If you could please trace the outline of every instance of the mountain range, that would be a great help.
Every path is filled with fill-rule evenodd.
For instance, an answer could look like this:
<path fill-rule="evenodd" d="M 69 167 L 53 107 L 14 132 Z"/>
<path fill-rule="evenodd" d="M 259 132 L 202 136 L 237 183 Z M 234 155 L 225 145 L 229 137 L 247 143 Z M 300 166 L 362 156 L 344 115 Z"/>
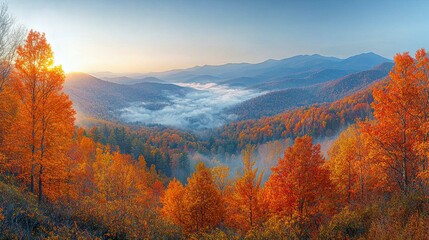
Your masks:
<path fill-rule="evenodd" d="M 179 82 L 200 82 L 198 83 L 211 82 L 238 87 L 245 87 L 266 89 L 272 89 L 292 87 L 296 87 L 295 85 L 289 86 L 274 85 L 270 88 L 268 83 L 274 83 L 291 81 L 300 82 L 299 80 L 314 79 L 309 83 L 322 79 L 328 80 L 341 77 L 353 73 L 366 70 L 385 62 L 392 62 L 390 60 L 371 52 L 357 55 L 344 59 L 322 56 L 317 54 L 309 55 L 299 55 L 292 57 L 279 60 L 270 59 L 263 62 L 254 64 L 248 63 L 231 63 L 220 65 L 210 65 L 198 66 L 186 69 L 174 70 L 163 72 L 143 74 L 133 74 L 133 81 L 129 79 L 122 83 L 127 83 L 139 81 L 146 81 L 150 76 L 154 81 Z M 113 77 L 101 77 L 108 81 Z M 296 84 L 302 86 L 307 84 Z"/>
<path fill-rule="evenodd" d="M 133 105 L 132 112 L 138 114 L 140 108 L 145 110 L 143 114 L 160 113 L 166 107 L 170 108 L 169 114 L 175 115 L 173 109 L 184 106 L 175 104 L 181 99 L 185 102 L 193 102 L 196 95 L 199 95 L 198 101 L 203 102 L 205 94 L 219 94 L 220 99 L 227 89 L 228 98 L 241 93 L 239 100 L 235 99 L 229 105 L 225 103 L 225 109 L 220 113 L 225 115 L 222 119 L 236 120 L 251 119 L 274 115 L 287 110 L 316 103 L 331 102 L 349 95 L 367 87 L 371 83 L 387 76 L 392 66 L 392 61 L 373 53 L 364 53 L 343 59 L 318 55 L 300 55 L 279 60 L 268 60 L 257 64 L 245 63 L 231 63 L 215 66 L 208 65 L 156 73 L 142 74 L 133 74 L 133 76 L 122 76 L 111 73 L 105 74 L 98 74 L 102 79 L 83 73 L 68 74 L 65 85 L 65 92 L 70 95 L 79 116 L 91 117 L 99 119 L 127 122 L 135 122 L 131 119 L 124 119 L 120 116 L 124 110 L 130 111 L 129 107 Z M 202 115 L 191 115 L 188 120 L 194 122 L 198 118 L 213 119 Z M 196 103 L 195 108 L 207 109 L 204 114 L 209 114 L 211 105 L 200 106 Z M 242 95 L 247 93 L 248 97 Z M 219 112 L 212 112 L 219 115 Z"/>

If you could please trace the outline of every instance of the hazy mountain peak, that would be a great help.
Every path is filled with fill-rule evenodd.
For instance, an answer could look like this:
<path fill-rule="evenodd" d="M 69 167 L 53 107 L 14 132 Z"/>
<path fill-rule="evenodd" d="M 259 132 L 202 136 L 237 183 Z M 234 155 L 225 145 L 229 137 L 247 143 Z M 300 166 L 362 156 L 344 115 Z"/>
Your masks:
<path fill-rule="evenodd" d="M 71 72 L 66 74 L 66 81 L 77 81 L 84 80 L 86 81 L 90 79 L 96 79 L 101 81 L 101 80 L 95 77 L 90 74 L 82 72 Z"/>
<path fill-rule="evenodd" d="M 83 76 L 93 76 L 89 74 L 84 72 L 69 72 L 71 73 L 67 73 L 66 76 L 66 77 L 70 77 Z"/>
<path fill-rule="evenodd" d="M 387 62 L 391 62 L 392 60 L 385 58 L 373 52 L 366 52 L 368 53 L 363 53 L 352 56 L 345 59 L 345 61 L 354 61 L 357 59 L 360 61 L 376 61 Z"/>
<path fill-rule="evenodd" d="M 342 61 L 343 66 L 347 66 L 350 68 L 357 69 L 361 70 L 370 69 L 380 64 L 387 62 L 392 62 L 392 60 L 383 57 L 372 52 L 367 52 L 369 53 L 363 53 L 349 57 Z"/>

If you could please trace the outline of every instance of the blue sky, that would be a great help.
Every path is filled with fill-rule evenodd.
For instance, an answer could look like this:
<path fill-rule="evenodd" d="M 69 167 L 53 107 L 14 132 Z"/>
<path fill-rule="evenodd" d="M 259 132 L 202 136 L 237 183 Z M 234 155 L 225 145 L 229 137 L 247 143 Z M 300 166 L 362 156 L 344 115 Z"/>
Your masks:
<path fill-rule="evenodd" d="M 16 21 L 30 29 L 34 29 L 45 33 L 55 53 L 56 61 L 62 65 L 66 71 L 83 71 L 87 72 L 106 71 L 126 73 L 160 71 L 209 64 L 220 64 L 230 62 L 259 62 L 268 59 L 279 59 L 295 55 L 316 53 L 329 56 L 344 57 L 371 51 L 391 59 L 395 53 L 407 51 L 413 52 L 429 43 L 429 19 L 427 13 L 429 9 L 429 1 L 344 1 L 321 0 L 317 1 L 242 1 L 202 0 L 188 1 L 88 0 L 61 1 L 57 0 L 6 0 L 11 14 L 15 16 Z"/>

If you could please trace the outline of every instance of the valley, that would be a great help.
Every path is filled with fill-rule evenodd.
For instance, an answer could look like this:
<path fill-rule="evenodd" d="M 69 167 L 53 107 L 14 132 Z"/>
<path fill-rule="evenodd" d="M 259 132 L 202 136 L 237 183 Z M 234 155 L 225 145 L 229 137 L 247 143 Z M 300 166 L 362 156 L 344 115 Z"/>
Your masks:
<path fill-rule="evenodd" d="M 124 239 L 258 240 L 283 239 L 298 240 L 429 239 L 429 52 L 421 47 L 428 43 L 426 2 L 354 1 L 112 1 L 0 0 L 0 239 L 69 239 L 120 240 Z"/>
<path fill-rule="evenodd" d="M 134 125 L 160 125 L 195 131 L 214 129 L 237 120 L 254 119 L 275 115 L 284 111 L 319 103 L 331 102 L 352 94 L 367 87 L 373 82 L 385 78 L 392 67 L 391 60 L 384 58 L 373 53 L 366 53 L 343 59 L 313 55 L 301 55 L 280 60 L 269 60 L 255 64 L 228 64 L 216 66 L 206 66 L 135 76 L 117 76 L 113 73 L 101 80 L 88 74 L 68 74 L 65 85 L 65 91 L 71 98 L 77 111 L 78 120 L 91 125 L 91 119 L 100 119 Z"/>

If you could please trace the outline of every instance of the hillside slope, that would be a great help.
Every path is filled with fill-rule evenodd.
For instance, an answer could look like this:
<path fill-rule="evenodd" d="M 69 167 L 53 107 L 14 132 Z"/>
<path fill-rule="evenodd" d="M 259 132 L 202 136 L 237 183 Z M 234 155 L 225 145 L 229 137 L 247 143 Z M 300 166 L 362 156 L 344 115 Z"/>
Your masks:
<path fill-rule="evenodd" d="M 304 88 L 294 88 L 278 91 L 271 92 L 246 101 L 227 110 L 228 113 L 237 115 L 239 119 L 257 119 L 266 116 L 271 116 L 291 109 L 316 103 L 331 102 L 352 94 L 367 87 L 372 83 L 377 81 L 387 76 L 392 66 L 392 63 L 383 63 L 375 68 L 346 76 L 335 80 Z"/>
<path fill-rule="evenodd" d="M 58 209 L 54 209 L 47 206 L 41 206 L 37 204 L 36 196 L 25 191 L 15 183 L 11 183 L 10 180 L 6 181 L 0 175 L 0 239 L 42 239 L 46 238 L 67 239 L 73 238 L 76 239 L 95 239 L 95 237 L 88 231 L 81 228 L 70 219 L 70 216 L 61 216 L 65 212 L 59 212 Z"/>
<path fill-rule="evenodd" d="M 117 120 L 117 111 L 129 105 L 134 102 L 145 102 L 149 108 L 156 109 L 161 108 L 170 102 L 170 96 L 181 96 L 193 90 L 189 88 L 179 86 L 172 84 L 167 84 L 151 82 L 145 82 L 128 85 L 119 84 L 106 81 L 99 79 L 88 74 L 80 73 L 75 73 L 66 75 L 66 80 L 64 86 L 64 92 L 68 94 L 73 102 L 73 105 L 77 112 L 79 117 L 86 116 L 93 117 L 105 120 Z"/>

